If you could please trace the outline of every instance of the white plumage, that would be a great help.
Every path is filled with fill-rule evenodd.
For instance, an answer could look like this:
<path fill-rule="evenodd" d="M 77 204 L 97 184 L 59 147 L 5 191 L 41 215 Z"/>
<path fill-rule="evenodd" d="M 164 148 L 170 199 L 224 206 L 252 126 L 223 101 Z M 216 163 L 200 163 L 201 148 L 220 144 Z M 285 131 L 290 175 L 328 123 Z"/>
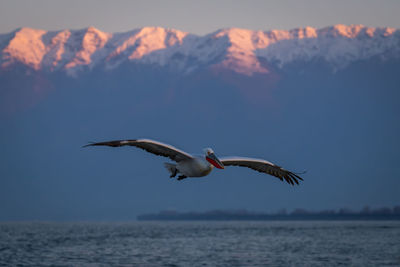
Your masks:
<path fill-rule="evenodd" d="M 109 146 L 113 147 L 128 146 L 135 146 L 157 155 L 167 157 L 176 162 L 176 164 L 169 163 L 165 163 L 165 166 L 171 174 L 171 178 L 179 174 L 178 181 L 188 177 L 202 177 L 207 175 L 212 171 L 213 167 L 224 169 L 225 166 L 238 166 L 250 168 L 254 170 L 274 176 L 292 185 L 299 184 L 299 180 L 304 180 L 296 174 L 265 160 L 241 157 L 225 157 L 218 159 L 211 148 L 205 149 L 205 156 L 194 156 L 167 144 L 148 139 L 133 139 L 131 140 L 119 140 L 93 143 L 83 146 Z"/>

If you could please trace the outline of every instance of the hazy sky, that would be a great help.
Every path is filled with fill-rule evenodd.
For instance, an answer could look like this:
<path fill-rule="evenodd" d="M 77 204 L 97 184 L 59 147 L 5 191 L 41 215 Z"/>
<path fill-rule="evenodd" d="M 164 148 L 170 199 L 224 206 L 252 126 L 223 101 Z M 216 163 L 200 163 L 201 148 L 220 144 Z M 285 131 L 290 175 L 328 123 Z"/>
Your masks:
<path fill-rule="evenodd" d="M 75 29 L 93 26 L 104 31 L 113 32 L 125 31 L 144 26 L 159 26 L 173 28 L 197 34 L 209 33 L 220 28 L 231 27 L 237 27 L 258 30 L 281 29 L 288 29 L 307 26 L 322 27 L 334 24 L 363 24 L 369 26 L 387 26 L 400 28 L 400 18 L 398 14 L 400 10 L 400 1 L 394 0 L 346 0 L 340 1 L 314 0 L 246 1 L 181 1 L 177 0 L 169 1 L 139 1 L 71 0 L 67 1 L 45 0 L 26 1 L 20 0 L 0 0 L 0 33 L 9 32 L 19 27 L 28 27 L 39 28 L 48 30 Z"/>

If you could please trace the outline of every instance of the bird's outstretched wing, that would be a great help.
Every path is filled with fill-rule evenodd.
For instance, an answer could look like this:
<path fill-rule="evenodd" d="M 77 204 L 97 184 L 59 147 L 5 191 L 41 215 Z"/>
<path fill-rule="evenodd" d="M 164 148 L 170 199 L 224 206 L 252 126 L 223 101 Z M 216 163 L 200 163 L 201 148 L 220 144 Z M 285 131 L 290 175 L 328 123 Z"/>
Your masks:
<path fill-rule="evenodd" d="M 95 146 L 109 146 L 113 147 L 128 146 L 134 146 L 142 149 L 154 154 L 161 156 L 168 157 L 173 160 L 177 162 L 194 158 L 189 154 L 174 147 L 160 142 L 148 139 L 133 139 L 131 140 L 120 140 L 101 142 L 95 143 L 91 143 L 82 147 Z"/>
<path fill-rule="evenodd" d="M 226 157 L 224 158 L 220 158 L 220 161 L 226 166 L 236 166 L 247 167 L 257 171 L 269 174 L 278 178 L 282 181 L 284 180 L 288 183 L 292 185 L 299 184 L 299 180 L 304 180 L 296 174 L 265 160 L 241 157 Z"/>

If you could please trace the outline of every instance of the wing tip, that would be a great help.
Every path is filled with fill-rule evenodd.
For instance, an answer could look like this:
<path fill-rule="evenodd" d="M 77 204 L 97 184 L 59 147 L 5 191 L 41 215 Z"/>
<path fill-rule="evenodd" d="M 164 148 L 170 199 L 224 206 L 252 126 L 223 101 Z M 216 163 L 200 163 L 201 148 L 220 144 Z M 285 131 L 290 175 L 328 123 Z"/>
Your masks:
<path fill-rule="evenodd" d="M 292 172 L 288 172 L 284 177 L 286 182 L 289 184 L 293 186 L 296 185 L 300 185 L 299 180 L 304 181 L 303 178 L 302 178 L 296 174 Z"/>
<path fill-rule="evenodd" d="M 94 146 L 95 144 L 95 142 L 90 142 L 87 144 L 82 146 L 81 148 L 89 147 L 90 146 Z"/>
<path fill-rule="evenodd" d="M 90 146 L 106 146 L 117 147 L 127 145 L 132 145 L 130 144 L 137 141 L 137 139 L 130 139 L 128 140 L 117 140 L 101 142 L 88 142 L 90 143 L 83 146 L 82 147 L 82 148 Z"/>

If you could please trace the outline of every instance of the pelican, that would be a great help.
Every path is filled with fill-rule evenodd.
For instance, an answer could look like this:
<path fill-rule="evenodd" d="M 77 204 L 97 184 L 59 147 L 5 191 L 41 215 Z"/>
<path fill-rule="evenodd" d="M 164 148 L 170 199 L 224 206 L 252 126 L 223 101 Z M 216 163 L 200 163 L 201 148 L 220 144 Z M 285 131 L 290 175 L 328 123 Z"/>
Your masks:
<path fill-rule="evenodd" d="M 202 177 L 208 175 L 214 167 L 218 169 L 223 169 L 227 166 L 236 166 L 245 167 L 277 177 L 282 181 L 284 180 L 291 185 L 299 184 L 299 180 L 304 180 L 297 174 L 289 171 L 266 160 L 242 157 L 228 157 L 218 158 L 211 148 L 204 149 L 205 155 L 201 156 L 194 156 L 167 144 L 148 139 L 133 139 L 129 140 L 118 140 L 94 143 L 90 143 L 82 147 L 95 146 L 108 146 L 113 147 L 130 146 L 134 146 L 156 155 L 167 157 L 176 162 L 176 164 L 170 163 L 164 163 L 166 168 L 171 173 L 170 178 L 174 178 L 179 174 L 177 180 L 181 180 L 190 177 Z"/>

